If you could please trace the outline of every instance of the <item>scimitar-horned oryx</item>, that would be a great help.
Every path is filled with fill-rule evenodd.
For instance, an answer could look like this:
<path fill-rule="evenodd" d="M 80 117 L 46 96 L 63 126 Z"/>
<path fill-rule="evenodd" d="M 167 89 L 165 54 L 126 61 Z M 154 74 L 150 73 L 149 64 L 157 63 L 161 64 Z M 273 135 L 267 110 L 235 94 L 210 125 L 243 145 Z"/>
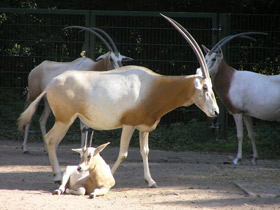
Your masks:
<path fill-rule="evenodd" d="M 135 129 L 139 130 L 140 150 L 142 156 L 144 169 L 144 177 L 149 187 L 157 187 L 156 183 L 152 178 L 150 173 L 148 160 L 149 148 L 148 143 L 149 132 L 153 131 L 159 123 L 162 116 L 178 107 L 195 104 L 210 117 L 216 117 L 219 112 L 215 96 L 212 89 L 212 84 L 204 57 L 197 43 L 187 30 L 183 28 L 180 24 L 169 18 L 164 16 L 183 36 L 192 47 L 199 61 L 201 68 L 201 72 L 194 75 L 186 76 L 167 76 L 158 74 L 144 67 L 136 66 L 126 66 L 115 70 L 103 72 L 73 71 L 68 71 L 53 79 L 47 87 L 18 119 L 18 125 L 20 130 L 30 120 L 39 101 L 46 95 L 56 120 L 52 129 L 46 134 L 45 139 L 48 149 L 48 153 L 54 176 L 55 181 L 61 181 L 61 173 L 56 153 L 56 148 L 73 122 L 78 117 L 87 125 L 96 130 L 108 130 L 122 128 L 119 154 L 117 160 L 112 169 L 113 175 L 121 162 L 127 157 L 130 140 Z"/>
<path fill-rule="evenodd" d="M 25 110 L 29 105 L 30 103 L 34 101 L 37 96 L 43 91 L 53 78 L 64 72 L 68 70 L 99 71 L 103 71 L 118 68 L 122 66 L 122 61 L 128 61 L 132 60 L 131 58 L 121 55 L 116 45 L 110 36 L 106 32 L 101 29 L 97 28 L 88 28 L 81 26 L 70 26 L 65 28 L 75 28 L 84 30 L 88 31 L 99 38 L 104 44 L 109 51 L 105 54 L 100 56 L 94 61 L 91 59 L 84 56 L 75 60 L 71 62 L 57 62 L 45 60 L 40 64 L 30 71 L 28 78 L 28 93 L 27 98 L 25 104 Z M 46 99 L 44 97 L 44 109 L 39 120 L 41 130 L 43 138 L 46 133 L 46 126 L 47 120 L 51 112 L 49 105 Z M 26 124 L 25 128 L 23 146 L 23 152 L 27 155 L 29 152 L 27 145 L 29 130 L 32 121 Z M 86 126 L 81 122 L 81 145 L 84 145 L 85 131 Z M 100 35 L 102 33 L 109 42 Z M 46 144 L 45 146 L 45 152 L 46 150 Z M 96 32 L 97 30 L 100 34 Z"/>

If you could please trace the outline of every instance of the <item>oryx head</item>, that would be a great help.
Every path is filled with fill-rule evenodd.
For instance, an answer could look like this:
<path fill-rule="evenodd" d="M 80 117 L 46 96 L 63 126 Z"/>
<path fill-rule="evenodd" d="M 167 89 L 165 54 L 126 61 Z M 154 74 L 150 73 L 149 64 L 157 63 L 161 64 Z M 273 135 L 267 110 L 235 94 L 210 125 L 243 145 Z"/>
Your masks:
<path fill-rule="evenodd" d="M 111 142 L 108 142 L 99 146 L 96 148 L 92 147 L 91 144 L 92 144 L 93 132 L 92 132 L 90 141 L 90 145 L 91 146 L 87 147 L 87 143 L 88 131 L 86 133 L 85 147 L 77 149 L 71 149 L 74 151 L 79 153 L 81 158 L 81 161 L 77 169 L 80 172 L 87 171 L 95 167 L 96 161 L 96 157 L 100 155 L 98 154 Z"/>
<path fill-rule="evenodd" d="M 65 28 L 65 29 L 70 28 L 75 28 L 80 29 L 83 31 L 87 31 L 97 36 L 104 44 L 108 50 L 108 52 L 98 57 L 96 60 L 104 59 L 108 59 L 109 63 L 109 68 L 107 69 L 113 69 L 118 68 L 123 66 L 122 63 L 124 61 L 132 61 L 133 59 L 129 57 L 121 55 L 116 45 L 108 33 L 107 33 L 103 30 L 95 27 L 89 28 L 82 26 L 70 26 Z M 102 37 L 103 34 L 105 38 Z M 107 39 L 108 41 L 105 40 Z"/>
<path fill-rule="evenodd" d="M 201 50 L 199 46 L 195 40 L 187 30 L 177 22 L 170 18 L 161 14 L 164 18 L 168 20 L 182 35 L 184 38 L 190 45 L 195 53 L 198 60 L 201 68 L 197 70 L 197 72 L 196 77 L 194 81 L 194 85 L 196 89 L 194 100 L 194 102 L 201 110 L 205 112 L 207 116 L 212 117 L 216 117 L 219 113 L 219 107 L 218 107 L 214 93 L 212 89 L 212 85 L 207 66 L 205 59 Z"/>
<path fill-rule="evenodd" d="M 250 39 L 255 41 L 255 39 L 249 36 L 246 35 L 250 35 L 255 34 L 267 35 L 267 33 L 259 32 L 243 32 L 245 33 L 240 33 L 233 35 L 232 35 L 225 37 L 215 44 L 215 46 L 210 50 L 206 47 L 203 44 L 202 46 L 206 54 L 205 57 L 206 62 L 209 70 L 210 76 L 213 76 L 217 74 L 218 73 L 218 69 L 220 64 L 223 59 L 223 53 L 221 47 L 228 43 L 230 41 L 235 38 L 243 38 Z"/>

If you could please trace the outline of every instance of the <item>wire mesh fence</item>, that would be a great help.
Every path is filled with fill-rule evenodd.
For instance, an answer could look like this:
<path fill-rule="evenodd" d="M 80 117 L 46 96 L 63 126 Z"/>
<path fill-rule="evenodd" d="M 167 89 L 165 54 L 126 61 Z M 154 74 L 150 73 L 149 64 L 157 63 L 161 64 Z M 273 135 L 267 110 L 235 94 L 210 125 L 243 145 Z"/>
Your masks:
<path fill-rule="evenodd" d="M 28 74 L 33 68 L 45 60 L 51 60 L 61 62 L 71 61 L 79 57 L 82 50 L 86 51 L 88 57 L 94 59 L 108 51 L 100 40 L 89 34 L 75 29 L 62 30 L 67 26 L 76 25 L 101 28 L 109 34 L 115 42 L 121 54 L 132 57 L 133 61 L 124 65 L 134 64 L 147 67 L 158 73 L 168 75 L 185 75 L 194 74 L 198 65 L 196 58 L 190 47 L 177 31 L 157 13 L 151 12 L 88 11 L 87 11 L 50 10 L 0 9 L 0 106 L 0 134 L 2 138 L 22 138 L 16 127 L 16 121 L 19 115 L 23 111 L 26 92 Z M 257 36 L 259 41 L 255 42 L 243 41 L 232 41 L 225 52 L 230 56 L 228 62 L 239 69 L 249 69 L 257 72 L 271 74 L 279 74 L 280 44 L 280 38 L 279 16 L 227 15 L 223 14 L 224 21 L 219 21 L 221 14 L 195 13 L 165 13 L 187 28 L 199 44 L 203 44 L 210 47 L 221 37 L 230 34 L 246 31 L 263 31 L 271 34 L 264 37 Z M 192 106 L 188 108 L 179 108 L 163 117 L 162 123 L 167 124 L 178 122 L 187 122 L 194 118 L 206 121 L 207 116 L 196 107 Z M 32 131 L 38 134 L 39 130 L 38 122 L 39 114 L 33 118 Z M 79 132 L 75 127 L 74 132 Z M 37 113 L 41 111 L 41 106 Z M 225 23 L 229 25 L 220 25 Z M 222 31 L 218 29 L 227 29 Z"/>

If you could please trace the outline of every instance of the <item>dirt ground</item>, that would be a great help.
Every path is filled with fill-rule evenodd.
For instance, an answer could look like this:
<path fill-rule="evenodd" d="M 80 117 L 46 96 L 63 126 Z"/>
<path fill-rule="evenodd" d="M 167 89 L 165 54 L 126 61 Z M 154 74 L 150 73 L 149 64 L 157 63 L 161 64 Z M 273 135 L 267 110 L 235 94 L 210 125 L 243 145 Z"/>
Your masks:
<path fill-rule="evenodd" d="M 116 184 L 106 196 L 90 199 L 86 196 L 63 195 L 59 196 L 51 194 L 57 187 L 52 180 L 52 175 L 47 154 L 43 152 L 43 147 L 41 143 L 29 143 L 30 155 L 22 154 L 21 143 L 17 141 L 6 141 L 0 140 L 0 210 L 27 209 L 68 209 L 113 209 L 117 210 L 150 209 L 160 210 L 189 209 L 280 209 L 280 160 L 259 160 L 257 166 L 252 166 L 249 159 L 243 160 L 242 165 L 235 166 L 227 163 L 232 154 L 222 154 L 187 152 L 171 152 L 155 150 L 151 150 L 149 155 L 151 174 L 159 187 L 150 189 L 144 181 L 142 160 L 138 148 L 130 148 L 128 158 L 121 165 L 115 173 Z M 79 144 L 67 144 L 63 141 L 58 149 L 59 153 L 59 160 L 63 170 L 66 165 L 78 164 L 79 156 L 70 149 L 79 148 Z M 108 146 L 102 153 L 105 160 L 112 166 L 118 154 L 118 148 Z"/>

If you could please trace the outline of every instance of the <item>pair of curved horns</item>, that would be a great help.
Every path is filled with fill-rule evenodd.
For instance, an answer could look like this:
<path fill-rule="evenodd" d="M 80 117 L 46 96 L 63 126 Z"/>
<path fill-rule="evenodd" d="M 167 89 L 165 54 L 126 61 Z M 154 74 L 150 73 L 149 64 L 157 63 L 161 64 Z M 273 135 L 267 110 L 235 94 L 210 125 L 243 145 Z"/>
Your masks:
<path fill-rule="evenodd" d="M 218 48 L 219 45 L 221 47 L 230 41 L 235 38 L 245 38 L 253 40 L 255 40 L 255 39 L 249 36 L 246 35 L 250 35 L 254 34 L 263 35 L 267 35 L 267 33 L 261 32 L 242 32 L 244 33 L 240 33 L 233 35 L 232 35 L 225 37 L 218 42 L 219 43 L 216 43 L 208 53 L 209 55 L 215 52 L 217 52 Z"/>
<path fill-rule="evenodd" d="M 72 28 L 81 29 L 83 31 L 87 31 L 97 36 L 105 45 L 110 52 L 114 52 L 115 54 L 119 52 L 116 46 L 116 45 L 112 39 L 109 35 L 109 34 L 104 31 L 104 30 L 98 28 L 92 27 L 94 28 L 89 28 L 82 26 L 67 26 L 69 27 L 65 27 L 64 30 L 67 29 Z M 112 48 L 110 45 L 100 34 L 95 31 L 97 31 L 101 33 L 108 39 L 112 46 Z"/>
<path fill-rule="evenodd" d="M 84 148 L 87 148 L 88 132 L 88 131 L 87 129 L 85 139 L 85 143 Z M 94 131 L 92 131 L 90 140 L 90 144 L 89 147 L 93 146 L 92 145 L 92 143 Z"/>
<path fill-rule="evenodd" d="M 198 60 L 202 70 L 203 77 L 205 78 L 209 78 L 209 73 L 206 61 L 200 47 L 199 46 L 195 40 L 191 35 L 184 27 L 174 20 L 162 14 L 159 14 L 162 16 L 178 30 L 184 38 L 189 44 L 194 52 Z"/>

